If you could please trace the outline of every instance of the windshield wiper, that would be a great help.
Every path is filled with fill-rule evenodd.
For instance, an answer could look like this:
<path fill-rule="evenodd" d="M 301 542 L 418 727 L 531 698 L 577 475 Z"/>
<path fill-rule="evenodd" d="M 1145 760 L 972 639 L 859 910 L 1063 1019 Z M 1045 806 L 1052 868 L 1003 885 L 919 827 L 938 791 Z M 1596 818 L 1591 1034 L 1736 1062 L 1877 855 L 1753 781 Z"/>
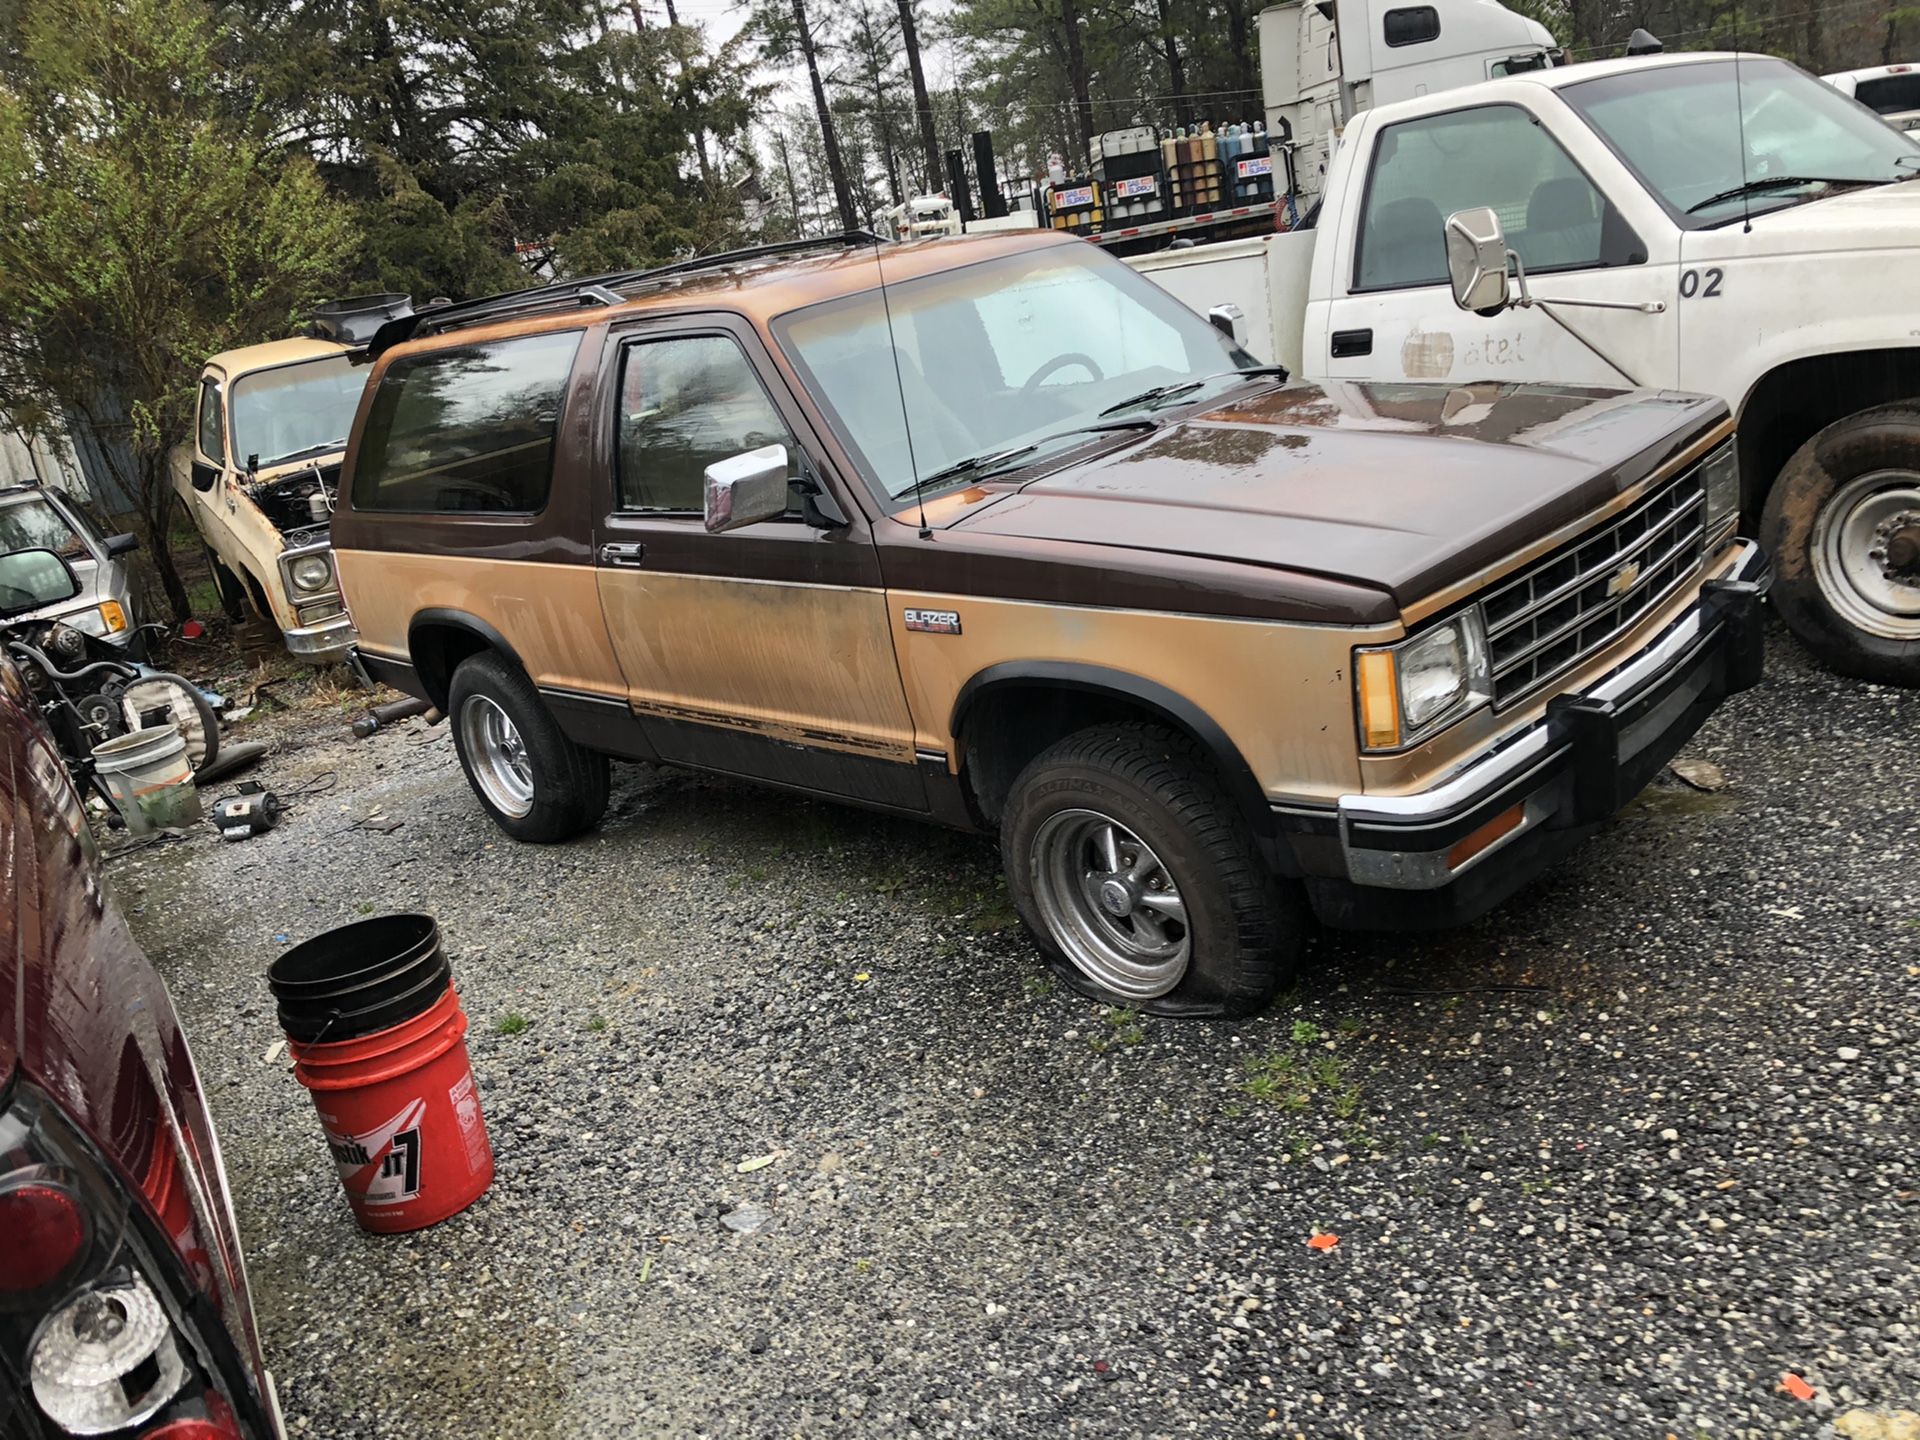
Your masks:
<path fill-rule="evenodd" d="M 930 488 L 958 478 L 996 472 L 1050 444 L 1078 436 L 1117 432 L 1154 430 L 1159 423 L 1145 416 L 1134 419 L 1088 424 L 1059 431 L 1032 442 L 964 458 L 923 477 L 893 498 L 901 499 L 920 494 Z"/>
<path fill-rule="evenodd" d="M 1108 406 L 1099 413 L 1103 415 L 1112 415 L 1133 408 L 1191 393 L 1214 381 L 1222 379 L 1273 376 L 1286 379 L 1289 373 L 1285 366 L 1263 365 L 1215 373 L 1189 381 L 1173 382 L 1153 387 Z"/>
<path fill-rule="evenodd" d="M 1845 186 L 1867 186 L 1891 183 L 1887 180 L 1858 177 L 1825 177 L 1777 176 L 1750 180 L 1737 187 L 1713 195 L 1689 207 L 1686 213 L 1693 214 L 1714 205 L 1775 189 L 1808 185 Z"/>
<path fill-rule="evenodd" d="M 345 448 L 347 441 L 346 436 L 337 439 L 321 442 L 294 450 L 260 461 L 261 468 L 281 464 L 312 454 Z"/>

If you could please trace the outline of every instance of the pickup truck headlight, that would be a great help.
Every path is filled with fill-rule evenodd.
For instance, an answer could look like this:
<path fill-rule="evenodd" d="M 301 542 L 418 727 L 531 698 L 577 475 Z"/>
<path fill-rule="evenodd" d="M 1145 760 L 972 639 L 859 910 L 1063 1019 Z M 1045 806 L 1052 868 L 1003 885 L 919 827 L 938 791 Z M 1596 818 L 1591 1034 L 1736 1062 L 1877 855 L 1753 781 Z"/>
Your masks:
<path fill-rule="evenodd" d="M 1740 504 L 1740 476 L 1736 451 L 1732 441 L 1728 441 L 1708 456 L 1702 463 L 1702 481 L 1705 499 L 1704 534 L 1710 548 L 1723 538 L 1737 520 Z"/>
<path fill-rule="evenodd" d="M 294 587 L 305 592 L 316 592 L 333 588 L 333 570 L 328 556 L 324 554 L 312 554 L 297 558 L 290 563 L 288 574 Z"/>
<path fill-rule="evenodd" d="M 1489 700 L 1492 689 L 1483 624 L 1477 610 L 1467 610 L 1396 645 L 1357 650 L 1355 671 L 1360 738 L 1365 751 L 1390 751 L 1423 741 Z"/>

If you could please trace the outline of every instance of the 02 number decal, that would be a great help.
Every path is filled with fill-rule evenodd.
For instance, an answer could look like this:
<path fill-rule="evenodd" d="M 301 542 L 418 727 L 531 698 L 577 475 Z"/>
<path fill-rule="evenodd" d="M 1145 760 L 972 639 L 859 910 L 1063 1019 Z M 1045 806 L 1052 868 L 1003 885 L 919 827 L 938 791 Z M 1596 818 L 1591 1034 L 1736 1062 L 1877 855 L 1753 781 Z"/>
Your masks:
<path fill-rule="evenodd" d="M 1720 297 L 1724 273 L 1722 269 L 1715 267 L 1702 271 L 1689 269 L 1682 272 L 1679 283 L 1679 292 L 1682 299 L 1700 298 L 1705 299 Z"/>

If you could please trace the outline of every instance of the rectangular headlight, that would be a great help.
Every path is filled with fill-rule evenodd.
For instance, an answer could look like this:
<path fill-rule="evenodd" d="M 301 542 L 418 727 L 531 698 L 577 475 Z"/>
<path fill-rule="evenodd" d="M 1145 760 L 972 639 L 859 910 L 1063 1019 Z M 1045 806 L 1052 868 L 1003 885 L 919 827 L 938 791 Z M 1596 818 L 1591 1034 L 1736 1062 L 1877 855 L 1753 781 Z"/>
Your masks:
<path fill-rule="evenodd" d="M 1491 695 L 1491 682 L 1483 624 L 1478 609 L 1468 609 L 1396 645 L 1356 651 L 1355 670 L 1360 736 L 1364 750 L 1391 751 L 1424 740 L 1488 701 Z"/>
<path fill-rule="evenodd" d="M 1730 440 L 1711 453 L 1702 463 L 1702 482 L 1705 499 L 1704 533 L 1710 545 L 1722 537 L 1724 532 L 1731 529 L 1738 518 L 1741 496 L 1740 476 L 1735 444 Z"/>

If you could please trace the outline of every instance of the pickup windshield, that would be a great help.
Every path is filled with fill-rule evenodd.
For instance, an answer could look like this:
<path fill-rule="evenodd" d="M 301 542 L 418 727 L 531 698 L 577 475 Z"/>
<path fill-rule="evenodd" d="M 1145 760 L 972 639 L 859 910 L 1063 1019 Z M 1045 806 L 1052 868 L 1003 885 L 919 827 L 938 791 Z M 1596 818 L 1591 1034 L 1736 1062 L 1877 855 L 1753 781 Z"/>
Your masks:
<path fill-rule="evenodd" d="M 301 455 L 343 448 L 362 392 L 366 372 L 343 353 L 243 375 L 232 386 L 233 453 L 239 463 L 256 454 L 262 467 Z"/>
<path fill-rule="evenodd" d="M 1910 178 L 1920 167 L 1920 146 L 1819 80 L 1784 62 L 1759 58 L 1645 67 L 1566 86 L 1559 93 L 1661 200 L 1676 222 L 1688 228 L 1704 228 L 1826 197 L 1844 190 Z"/>
<path fill-rule="evenodd" d="M 772 324 L 775 336 L 823 406 L 878 497 L 892 504 L 914 494 L 918 480 L 929 493 L 967 482 L 1016 452 L 1039 461 L 1060 451 L 1054 439 L 1110 440 L 1110 431 L 1143 427 L 1156 406 L 1222 392 L 1259 363 L 1216 328 L 1126 265 L 1089 246 L 1064 245 L 1026 251 L 930 275 L 888 281 L 884 301 L 878 288 L 787 313 Z"/>

